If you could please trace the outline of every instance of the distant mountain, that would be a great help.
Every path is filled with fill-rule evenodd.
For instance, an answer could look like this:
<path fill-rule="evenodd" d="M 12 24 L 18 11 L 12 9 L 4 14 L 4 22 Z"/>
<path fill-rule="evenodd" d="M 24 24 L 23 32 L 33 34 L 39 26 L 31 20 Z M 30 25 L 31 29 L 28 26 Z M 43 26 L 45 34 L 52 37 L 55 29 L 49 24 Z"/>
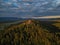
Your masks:
<path fill-rule="evenodd" d="M 18 18 L 14 17 L 0 17 L 0 22 L 1 22 L 10 21 L 8 22 L 18 20 Z"/>
<path fill-rule="evenodd" d="M 0 17 L 0 22 L 10 22 L 20 20 L 25 20 L 23 18 L 11 17 Z"/>
<path fill-rule="evenodd" d="M 25 21 L 24 21 L 20 23 L 15 25 L 11 25 L 5 29 L 6 30 L 1 31 L 0 36 L 0 43 L 1 41 L 0 45 L 59 45 L 60 43 L 60 29 L 59 29 L 55 26 L 51 24 L 55 22 L 50 22 L 46 21 L 48 22 L 43 21 L 31 20 L 27 20 Z M 60 24 L 60 23 L 59 22 L 59 24 Z"/>
<path fill-rule="evenodd" d="M 40 17 L 36 16 L 37 17 L 23 17 L 19 18 L 15 17 L 0 17 L 0 22 L 11 22 L 19 20 L 23 21 L 24 20 L 31 19 L 35 19 L 39 20 L 37 19 L 42 20 L 60 20 L 60 16 L 44 16 Z"/>

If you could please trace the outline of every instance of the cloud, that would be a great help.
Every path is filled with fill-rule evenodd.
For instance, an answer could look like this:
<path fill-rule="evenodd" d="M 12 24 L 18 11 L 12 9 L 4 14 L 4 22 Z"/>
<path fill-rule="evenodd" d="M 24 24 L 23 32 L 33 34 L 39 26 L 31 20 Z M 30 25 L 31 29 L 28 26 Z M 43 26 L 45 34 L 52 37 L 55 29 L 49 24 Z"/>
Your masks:
<path fill-rule="evenodd" d="M 12 0 L 13 2 L 17 2 L 17 0 Z"/>
<path fill-rule="evenodd" d="M 42 5 L 46 5 L 50 2 L 45 2 L 43 3 L 42 4 Z"/>
<path fill-rule="evenodd" d="M 29 18 L 40 19 L 47 19 L 56 18 L 60 18 L 59 14 L 58 16 L 48 16 L 36 17 L 31 17 Z"/>
<path fill-rule="evenodd" d="M 60 0 L 56 0 L 56 4 L 60 4 Z"/>
<path fill-rule="evenodd" d="M 42 13 L 42 16 L 44 12 L 44 15 L 46 11 L 46 13 L 50 11 L 53 12 L 53 8 L 54 10 L 56 6 L 55 5 L 56 1 L 55 3 L 55 0 L 11 0 L 5 1 L 1 0 L 0 3 L 1 1 L 0 6 L 0 11 L 3 11 L 4 14 L 1 13 L 1 15 L 7 14 L 6 15 L 7 17 L 10 13 L 12 15 L 10 16 L 15 15 L 21 15 L 19 16 L 28 15 L 34 15 L 32 16 L 37 15 L 41 15 Z M 58 3 L 59 3 L 59 2 L 58 1 Z M 55 10 L 55 12 L 56 12 L 56 11 Z"/>

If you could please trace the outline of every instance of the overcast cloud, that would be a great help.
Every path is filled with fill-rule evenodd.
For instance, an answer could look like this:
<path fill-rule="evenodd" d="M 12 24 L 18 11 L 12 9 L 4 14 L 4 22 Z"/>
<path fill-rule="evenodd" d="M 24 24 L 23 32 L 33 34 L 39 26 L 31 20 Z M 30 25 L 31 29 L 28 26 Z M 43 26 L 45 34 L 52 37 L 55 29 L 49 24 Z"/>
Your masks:
<path fill-rule="evenodd" d="M 10 16 L 17 17 L 30 16 L 39 16 L 52 15 L 60 15 L 59 11 L 60 12 L 59 8 L 60 9 L 59 5 L 60 7 L 60 0 L 1 0 L 0 3 L 0 17 L 3 16 L 8 16 L 6 17 Z"/>

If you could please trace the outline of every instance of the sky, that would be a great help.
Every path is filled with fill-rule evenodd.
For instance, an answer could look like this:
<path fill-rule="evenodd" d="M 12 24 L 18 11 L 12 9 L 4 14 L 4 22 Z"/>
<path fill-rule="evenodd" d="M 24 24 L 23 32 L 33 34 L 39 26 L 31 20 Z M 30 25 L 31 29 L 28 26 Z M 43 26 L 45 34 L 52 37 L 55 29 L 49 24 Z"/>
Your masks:
<path fill-rule="evenodd" d="M 0 17 L 28 17 L 41 16 L 51 16 L 49 15 L 53 16 L 58 15 L 60 16 L 60 0 L 0 0 Z"/>

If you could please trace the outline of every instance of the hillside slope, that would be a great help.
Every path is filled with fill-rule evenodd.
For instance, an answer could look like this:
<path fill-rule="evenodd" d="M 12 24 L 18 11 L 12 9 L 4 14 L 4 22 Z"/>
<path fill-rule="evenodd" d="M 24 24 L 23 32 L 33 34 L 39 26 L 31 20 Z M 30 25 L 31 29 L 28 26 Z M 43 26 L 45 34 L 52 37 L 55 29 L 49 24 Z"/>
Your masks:
<path fill-rule="evenodd" d="M 39 21 L 35 20 L 27 20 L 25 21 L 24 21 L 18 24 L 14 25 L 12 25 L 8 27 L 4 30 L 0 32 L 0 45 L 60 45 L 60 29 L 59 29 L 55 26 L 51 24 L 52 22 Z"/>

